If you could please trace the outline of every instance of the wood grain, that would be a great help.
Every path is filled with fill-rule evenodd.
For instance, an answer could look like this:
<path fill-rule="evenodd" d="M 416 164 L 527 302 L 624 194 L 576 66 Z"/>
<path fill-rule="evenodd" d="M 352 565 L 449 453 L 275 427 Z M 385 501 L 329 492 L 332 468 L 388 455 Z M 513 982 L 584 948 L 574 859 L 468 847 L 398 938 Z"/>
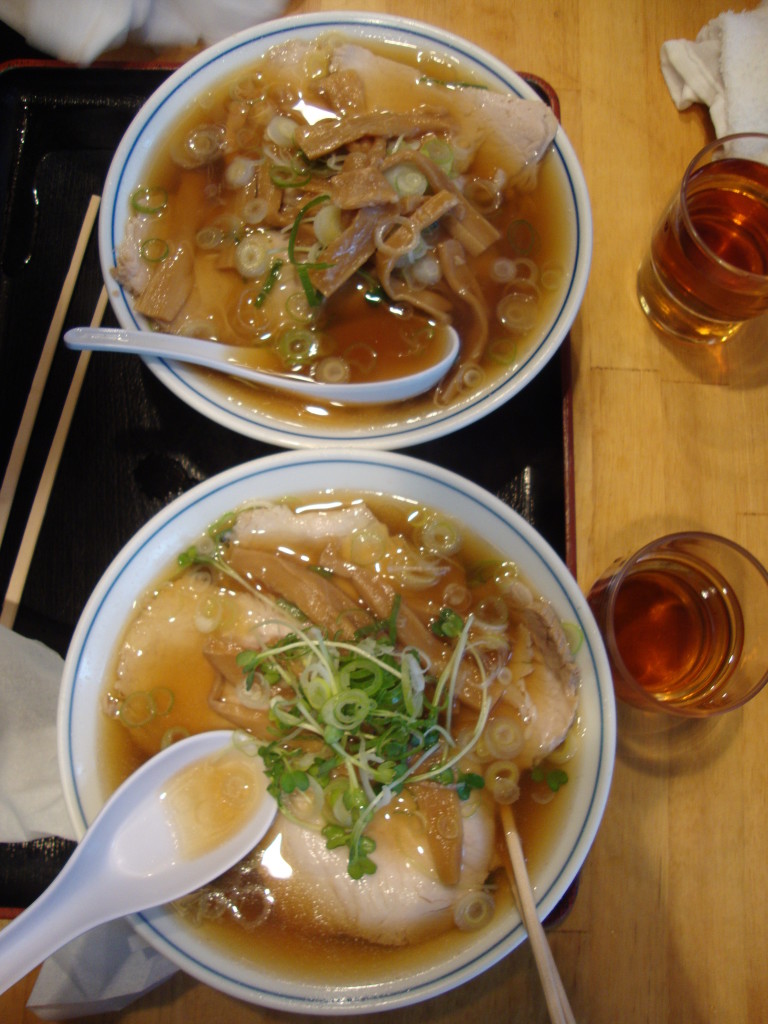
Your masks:
<path fill-rule="evenodd" d="M 720 532 L 746 545 L 759 558 L 768 562 L 768 326 L 765 321 L 721 351 L 698 351 L 660 338 L 642 317 L 634 295 L 634 273 L 655 220 L 690 158 L 712 134 L 706 110 L 676 111 L 659 70 L 659 48 L 666 38 L 693 38 L 706 22 L 729 6 L 720 0 L 514 0 L 437 0 L 377 2 L 305 0 L 289 4 L 288 13 L 336 9 L 362 9 L 414 16 L 449 29 L 486 48 L 511 66 L 548 79 L 560 96 L 562 121 L 586 172 L 594 213 L 594 259 L 585 301 L 573 329 L 577 577 L 584 590 L 614 558 L 661 533 L 687 527 Z M 768 692 L 744 708 L 712 723 L 672 724 L 621 707 L 615 776 L 605 819 L 582 873 L 580 893 L 570 917 L 548 936 L 577 1020 L 593 1024 L 741 1024 L 764 1019 L 768 1000 L 768 925 L 762 899 L 768 885 L 768 838 L 764 810 L 767 781 Z M 529 949 L 524 945 L 477 980 L 421 1006 L 376 1016 L 377 1024 L 462 1024 L 471 1019 L 493 1024 L 546 1024 L 547 1012 Z M 311 1019 L 247 1006 L 180 975 L 115 1017 L 93 1017 L 93 1024 L 215 1024 L 305 1024 Z M 30 978 L 0 999 L 0 1018 L 7 1024 L 32 1024 L 36 1019 L 23 1008 Z"/>

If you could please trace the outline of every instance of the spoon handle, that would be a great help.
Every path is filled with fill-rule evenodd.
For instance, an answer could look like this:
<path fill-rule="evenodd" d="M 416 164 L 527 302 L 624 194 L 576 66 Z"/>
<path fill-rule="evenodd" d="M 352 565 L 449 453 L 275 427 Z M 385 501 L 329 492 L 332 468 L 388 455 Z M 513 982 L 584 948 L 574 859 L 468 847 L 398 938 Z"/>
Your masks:
<path fill-rule="evenodd" d="M 64 341 L 69 348 L 88 351 L 125 353 L 175 361 L 211 369 L 224 374 L 293 394 L 317 395 L 319 389 L 324 392 L 329 400 L 339 399 L 349 385 L 334 386 L 321 384 L 296 375 L 283 375 L 267 370 L 259 370 L 245 363 L 249 349 L 185 336 L 124 330 L 120 328 L 102 328 L 77 327 L 66 331 Z"/>
<path fill-rule="evenodd" d="M 0 992 L 4 992 L 59 948 L 89 929 L 109 918 L 109 914 L 104 918 L 99 908 L 106 905 L 98 869 L 79 845 L 52 884 L 26 909 L 0 932 Z M 80 876 L 87 876 L 87 896 L 79 880 Z"/>
<path fill-rule="evenodd" d="M 243 355 L 236 347 L 180 335 L 127 332 L 119 328 L 100 328 L 79 327 L 67 330 L 64 339 L 68 347 L 75 349 L 87 349 L 92 351 L 125 352 L 181 361 L 214 368 L 221 371 L 229 361 Z M 226 365 L 226 372 L 234 374 L 240 372 L 247 376 L 254 372 L 247 367 L 239 367 L 233 363 L 231 367 Z"/>

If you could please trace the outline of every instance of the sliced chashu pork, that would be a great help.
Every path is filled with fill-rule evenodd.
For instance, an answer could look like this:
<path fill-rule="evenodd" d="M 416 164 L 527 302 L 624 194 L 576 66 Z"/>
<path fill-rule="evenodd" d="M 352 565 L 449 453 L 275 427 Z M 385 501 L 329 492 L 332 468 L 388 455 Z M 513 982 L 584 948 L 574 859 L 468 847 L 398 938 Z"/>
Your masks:
<path fill-rule="evenodd" d="M 221 713 L 226 709 L 209 696 L 217 689 L 218 668 L 205 653 L 205 630 L 211 610 L 218 609 L 238 647 L 265 646 L 290 630 L 290 620 L 258 596 L 245 592 L 223 594 L 217 584 L 201 575 L 193 578 L 182 575 L 157 588 L 127 628 L 118 652 L 114 690 L 115 699 L 127 698 L 139 691 L 151 691 L 158 687 L 173 694 L 169 710 L 131 729 L 134 740 L 147 754 L 153 754 L 160 748 L 163 735 L 170 728 L 177 727 L 192 733 L 221 728 L 233 719 Z"/>
<path fill-rule="evenodd" d="M 456 137 L 469 154 L 473 155 L 481 145 L 487 145 L 508 173 L 514 174 L 540 159 L 545 154 L 557 131 L 557 121 L 551 110 L 542 101 L 522 99 L 511 93 L 497 93 L 487 89 L 471 87 L 448 89 L 424 76 L 423 71 L 375 54 L 364 47 L 351 43 L 336 47 L 330 65 L 333 72 L 355 70 L 362 81 L 369 108 L 396 110 L 403 109 L 413 110 L 423 106 L 439 107 L 460 118 L 461 124 Z"/>
<path fill-rule="evenodd" d="M 551 753 L 563 742 L 577 715 L 579 695 L 579 672 L 560 621 L 549 603 L 531 593 L 526 586 L 520 585 L 517 591 L 521 633 L 526 633 L 530 654 L 530 670 L 514 683 L 491 715 L 508 713 L 511 707 L 515 708 L 524 725 L 524 744 L 514 759 L 521 769 L 535 765 Z"/>
<path fill-rule="evenodd" d="M 473 812 L 462 818 L 461 866 L 457 884 L 442 883 L 426 838 L 423 820 L 418 814 L 392 813 L 396 805 L 378 812 L 367 832 L 378 844 L 371 856 L 376 865 L 376 873 L 356 880 L 349 877 L 347 848 L 327 849 L 325 838 L 317 831 L 304 828 L 279 815 L 272 829 L 254 855 L 262 882 L 274 898 L 275 911 L 293 922 L 293 927 L 304 927 L 330 935 L 345 935 L 384 945 L 403 945 L 440 932 L 451 926 L 455 906 L 466 893 L 482 887 L 494 863 L 495 822 L 489 801 L 481 798 L 475 803 Z"/>
<path fill-rule="evenodd" d="M 246 547 L 263 547 L 272 550 L 281 545 L 294 545 L 321 542 L 330 537 L 346 537 L 357 531 L 374 528 L 382 528 L 382 524 L 363 502 L 345 507 L 295 512 L 286 504 L 266 504 L 244 509 L 239 514 L 232 530 L 232 539 Z"/>

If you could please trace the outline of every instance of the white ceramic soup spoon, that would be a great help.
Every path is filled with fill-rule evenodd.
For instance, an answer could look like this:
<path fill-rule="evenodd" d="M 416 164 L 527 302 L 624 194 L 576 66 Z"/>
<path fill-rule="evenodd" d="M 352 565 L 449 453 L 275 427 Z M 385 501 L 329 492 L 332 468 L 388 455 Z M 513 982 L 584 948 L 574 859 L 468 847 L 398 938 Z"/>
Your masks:
<path fill-rule="evenodd" d="M 455 362 L 459 349 L 459 337 L 451 326 L 436 334 L 443 343 L 436 350 L 436 362 L 417 373 L 393 379 L 361 383 L 333 383 L 256 369 L 245 364 L 248 349 L 179 335 L 117 328 L 79 328 L 69 329 L 63 339 L 69 348 L 131 353 L 196 364 L 272 388 L 308 398 L 352 404 L 381 404 L 404 400 L 424 393 L 437 384 Z"/>
<path fill-rule="evenodd" d="M 265 834 L 276 813 L 276 803 L 268 792 L 261 757 L 233 743 L 233 731 L 206 732 L 177 742 L 149 760 L 115 791 L 88 829 L 59 875 L 34 903 L 0 932 L 0 992 L 5 991 L 57 949 L 94 926 L 179 898 L 217 877 L 245 856 Z"/>

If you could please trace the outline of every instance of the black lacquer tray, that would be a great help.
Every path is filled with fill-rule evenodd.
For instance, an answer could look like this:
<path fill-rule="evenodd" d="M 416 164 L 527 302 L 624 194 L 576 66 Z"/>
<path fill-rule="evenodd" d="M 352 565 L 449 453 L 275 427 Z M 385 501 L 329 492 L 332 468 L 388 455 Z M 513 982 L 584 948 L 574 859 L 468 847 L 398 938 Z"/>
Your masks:
<path fill-rule="evenodd" d="M 156 512 L 189 487 L 226 468 L 277 450 L 209 422 L 168 392 L 136 357 L 109 355 L 90 359 L 25 585 L 14 628 L 65 654 L 73 629 L 93 587 L 121 547 Z M 29 61 L 0 67 L 0 475 L 5 471 L 29 391 L 90 197 L 99 194 L 115 147 L 137 108 L 168 74 L 168 69 L 106 65 L 82 69 L 47 61 Z M 569 344 L 567 339 L 556 356 L 521 393 L 483 420 L 445 438 L 408 449 L 408 454 L 451 468 L 499 496 L 538 529 L 574 569 Z M 53 361 L 0 550 L 0 584 L 5 594 L 33 500 L 78 357 L 59 344 Z M 72 848 L 56 838 L 26 844 L 0 845 L 0 907 L 25 907 L 50 881 Z M 89 323 L 102 286 L 94 231 L 89 242 L 64 326 Z M 525 76 L 556 110 L 557 100 L 549 86 L 534 76 Z M 115 323 L 108 310 L 104 322 Z"/>

